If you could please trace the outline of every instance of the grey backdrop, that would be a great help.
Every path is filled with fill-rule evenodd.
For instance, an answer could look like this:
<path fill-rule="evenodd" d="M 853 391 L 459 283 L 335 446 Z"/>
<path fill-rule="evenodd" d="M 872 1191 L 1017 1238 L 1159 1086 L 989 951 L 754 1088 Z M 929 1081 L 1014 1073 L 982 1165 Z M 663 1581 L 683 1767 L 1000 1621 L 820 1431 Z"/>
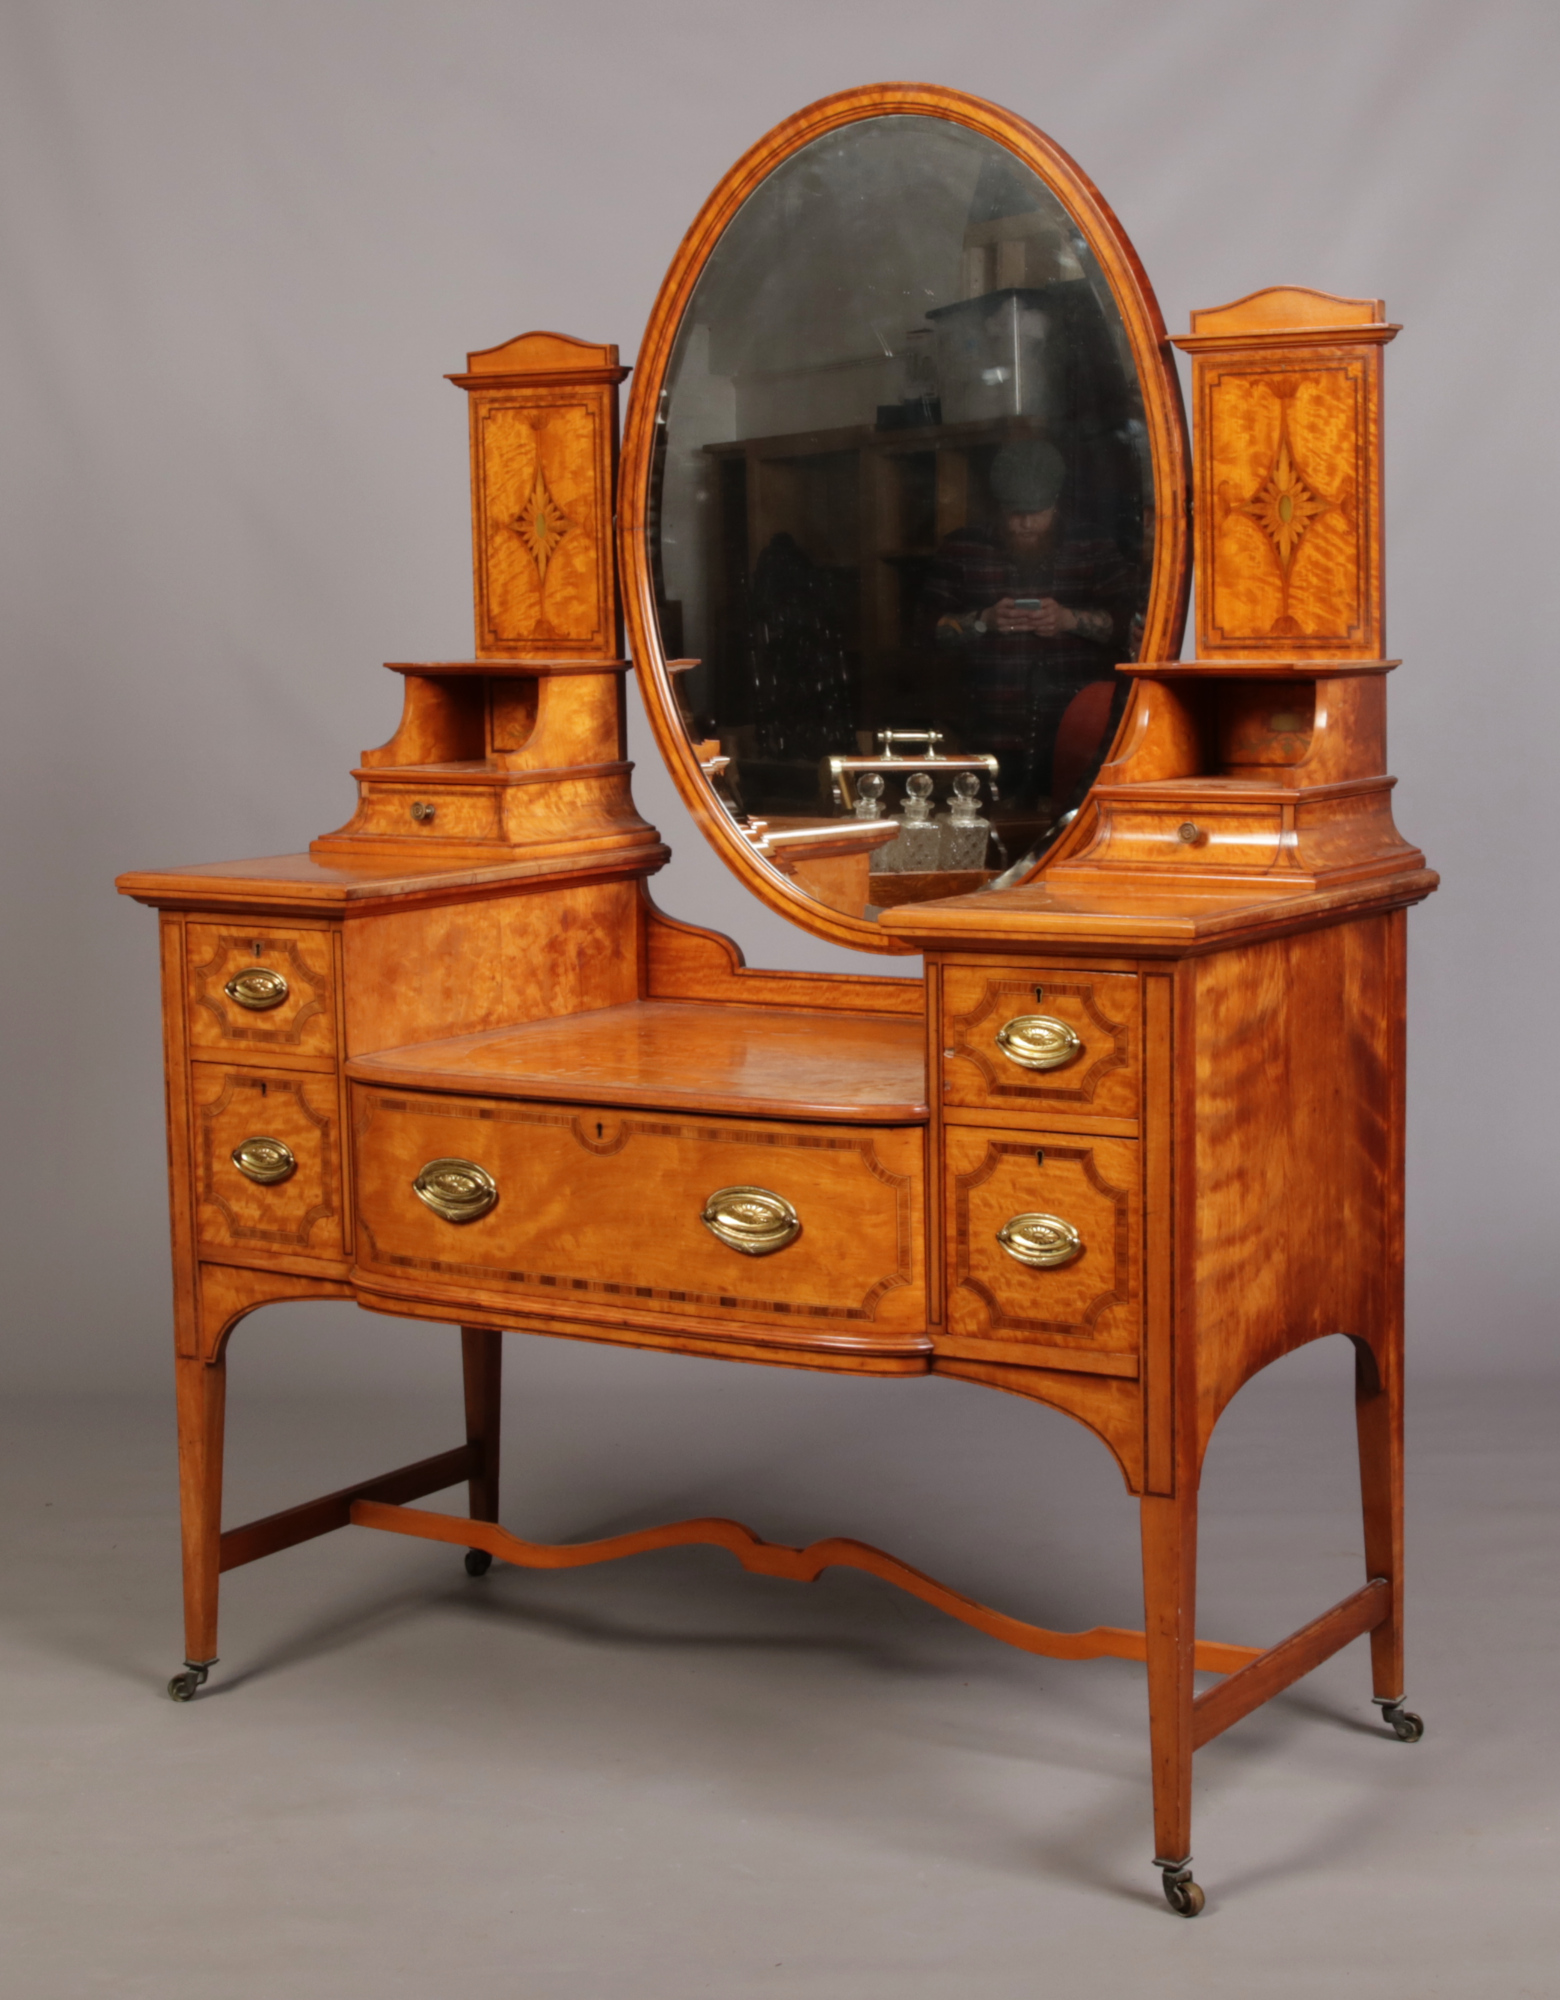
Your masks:
<path fill-rule="evenodd" d="M 166 1382 L 168 1299 L 153 917 L 111 893 L 117 869 L 291 850 L 347 817 L 354 753 L 390 733 L 400 686 L 377 663 L 470 648 L 465 400 L 441 379 L 467 352 L 537 326 L 634 347 L 677 239 L 718 176 L 767 126 L 826 91 L 896 76 L 939 81 L 996 99 L 1035 120 L 1097 179 L 1139 248 L 1173 331 L 1189 312 L 1279 281 L 1384 297 L 1407 330 L 1387 356 L 1393 741 L 1401 823 L 1448 884 L 1412 921 L 1410 1335 L 1421 1370 L 1520 1371 L 1553 1367 L 1556 908 L 1548 833 L 1557 708 L 1554 636 L 1557 26 L 1549 0 L 1324 0 L 1301 8 L 1241 0 L 947 0 L 573 0 L 8 0 L 0 21 L 0 394 L 4 394 L 5 940 L 6 1380 L 19 1388 L 142 1391 Z M 245 1381 L 285 1392 L 342 1379 L 350 1357 L 375 1353 L 385 1387 L 448 1377 L 449 1350 L 425 1331 L 322 1307 L 263 1316 L 242 1346 Z M 663 780 L 635 702 L 640 801 L 677 850 L 656 892 L 671 912 L 725 927 L 758 963 L 830 967 L 850 960 L 765 917 L 711 857 Z"/>

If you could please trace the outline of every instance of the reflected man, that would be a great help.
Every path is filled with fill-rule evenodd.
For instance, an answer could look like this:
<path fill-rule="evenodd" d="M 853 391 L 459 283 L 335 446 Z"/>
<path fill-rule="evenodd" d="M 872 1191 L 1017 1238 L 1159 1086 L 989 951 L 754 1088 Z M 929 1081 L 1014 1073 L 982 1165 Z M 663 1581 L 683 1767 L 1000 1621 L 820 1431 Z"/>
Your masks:
<path fill-rule="evenodd" d="M 1061 501 L 1067 472 L 1061 454 L 1047 441 L 1011 441 L 996 452 L 988 479 L 997 510 L 994 525 L 961 528 L 943 542 L 934 560 L 923 599 L 940 650 L 958 660 L 965 748 L 999 756 L 1006 800 L 1023 811 L 1048 800 L 1057 727 L 1073 698 L 1088 684 L 1113 677 L 1115 663 L 1125 658 L 1137 573 L 1112 541 L 1071 539 Z"/>

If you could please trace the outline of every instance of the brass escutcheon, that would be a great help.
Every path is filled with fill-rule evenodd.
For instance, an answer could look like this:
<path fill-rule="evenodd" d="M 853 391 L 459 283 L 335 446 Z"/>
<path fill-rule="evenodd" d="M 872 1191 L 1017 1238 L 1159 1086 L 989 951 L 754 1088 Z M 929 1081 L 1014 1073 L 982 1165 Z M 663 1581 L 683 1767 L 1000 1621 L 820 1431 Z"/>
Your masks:
<path fill-rule="evenodd" d="M 294 1154 L 286 1144 L 272 1137 L 256 1135 L 244 1140 L 231 1154 L 232 1162 L 242 1174 L 259 1185 L 274 1185 L 287 1179 L 295 1172 L 297 1163 Z"/>
<path fill-rule="evenodd" d="M 443 1219 L 454 1224 L 470 1222 L 487 1213 L 498 1200 L 498 1185 L 484 1169 L 472 1162 L 458 1158 L 440 1158 L 427 1163 L 416 1176 L 411 1185 L 418 1198 Z"/>
<path fill-rule="evenodd" d="M 1084 1044 L 1073 1028 L 1057 1018 L 1042 1014 L 1017 1016 L 998 1030 L 996 1040 L 1003 1053 L 1018 1066 L 1037 1071 L 1047 1071 L 1065 1066 L 1082 1053 Z"/>
<path fill-rule="evenodd" d="M 1033 1268 L 1056 1268 L 1070 1263 L 1082 1253 L 1084 1245 L 1078 1230 L 1062 1218 L 1048 1214 L 1031 1212 L 1013 1216 L 997 1234 L 998 1244 L 1014 1259 Z"/>
<path fill-rule="evenodd" d="M 267 1011 L 280 1005 L 289 997 L 289 985 L 284 975 L 271 968 L 261 966 L 247 968 L 234 975 L 225 985 L 223 991 L 238 1005 L 250 1011 Z"/>
<path fill-rule="evenodd" d="M 798 1213 L 789 1201 L 771 1190 L 754 1186 L 732 1186 L 715 1191 L 708 1199 L 699 1219 L 722 1243 L 743 1254 L 755 1256 L 768 1255 L 787 1246 L 799 1235 L 802 1225 Z"/>

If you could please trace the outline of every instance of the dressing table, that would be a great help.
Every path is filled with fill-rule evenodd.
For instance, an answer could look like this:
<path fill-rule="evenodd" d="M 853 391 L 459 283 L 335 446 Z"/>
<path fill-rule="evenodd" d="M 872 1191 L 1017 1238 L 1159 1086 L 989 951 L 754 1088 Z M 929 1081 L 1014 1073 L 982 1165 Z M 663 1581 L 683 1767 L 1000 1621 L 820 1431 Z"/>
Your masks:
<path fill-rule="evenodd" d="M 1192 316 L 1190 447 L 1171 352 L 1148 281 L 1114 217 L 1079 168 L 1024 120 L 954 91 L 895 84 L 824 99 L 767 135 L 726 176 L 686 236 L 649 318 L 619 454 L 617 348 L 536 332 L 468 357 L 477 644 L 472 659 L 393 664 L 406 696 L 396 735 L 361 758 L 353 816 L 302 854 L 127 874 L 118 887 L 161 913 L 186 1633 L 174 1698 L 191 1700 L 215 1663 L 221 1573 L 348 1524 L 449 1542 L 476 1578 L 494 1561 L 561 1569 L 686 1542 L 724 1546 L 751 1572 L 804 1581 L 837 1564 L 863 1569 L 1032 1654 L 1146 1663 L 1156 1865 L 1173 1910 L 1198 1913 L 1190 1834 L 1192 1753 L 1352 1639 L 1369 1633 L 1373 1696 L 1398 1739 L 1423 1732 L 1404 1704 L 1402 1637 L 1402 1228 L 1404 916 L 1436 883 L 1394 825 L 1386 770 L 1380 430 L 1386 319 L 1380 303 L 1282 287 Z M 976 1381 L 1066 1411 L 1108 1448 L 1141 1512 L 1145 1628 L 1056 1632 L 1012 1618 L 851 1539 L 782 1548 L 727 1520 L 682 1521 L 583 1545 L 538 1545 L 499 1525 L 500 1355 L 505 1332 L 559 1335 L 772 1365 Z M 448 1451 L 263 1519 L 222 1528 L 223 1389 L 229 1336 L 259 1306 L 323 1298 L 460 1328 L 467 1434 Z M 1250 1376 L 1304 1342 L 1335 1333 L 1353 1342 L 1365 1547 L 1362 1587 L 1272 1648 L 1199 1637 L 1195 1617 L 1198 1472 L 1219 1413 Z M 660 912 L 647 885 L 669 854 L 633 805 L 623 725 L 631 669 L 668 766 L 704 833 L 758 899 L 819 937 L 884 955 L 884 977 L 757 970 L 724 937 Z M 954 771 L 975 774 L 980 860 L 905 829 L 918 788 L 951 821 Z M 416 1504 L 464 1482 L 467 1513 Z M 1180 656 L 1195 551 L 1195 648 Z"/>

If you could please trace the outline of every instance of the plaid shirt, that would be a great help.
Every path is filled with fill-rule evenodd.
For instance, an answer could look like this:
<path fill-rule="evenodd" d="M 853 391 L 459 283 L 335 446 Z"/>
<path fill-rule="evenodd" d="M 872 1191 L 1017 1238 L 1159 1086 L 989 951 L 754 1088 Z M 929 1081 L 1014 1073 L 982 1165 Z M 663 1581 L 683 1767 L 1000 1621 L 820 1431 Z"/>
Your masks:
<path fill-rule="evenodd" d="M 1138 571 L 1110 541 L 1064 542 L 1035 559 L 1017 560 L 994 531 L 968 527 L 947 538 L 938 551 L 922 596 L 923 613 L 950 668 L 957 667 L 968 748 L 993 752 L 1000 758 L 1007 792 L 1031 796 L 1048 765 L 1056 725 L 1069 701 L 1085 684 L 1112 676 L 1115 664 L 1127 656 L 1129 627 L 1140 583 Z M 1097 641 L 1072 632 L 1047 638 L 1031 633 L 975 632 L 972 621 L 1004 597 L 1053 598 L 1067 610 L 1105 611 L 1112 621 L 1109 636 Z"/>

